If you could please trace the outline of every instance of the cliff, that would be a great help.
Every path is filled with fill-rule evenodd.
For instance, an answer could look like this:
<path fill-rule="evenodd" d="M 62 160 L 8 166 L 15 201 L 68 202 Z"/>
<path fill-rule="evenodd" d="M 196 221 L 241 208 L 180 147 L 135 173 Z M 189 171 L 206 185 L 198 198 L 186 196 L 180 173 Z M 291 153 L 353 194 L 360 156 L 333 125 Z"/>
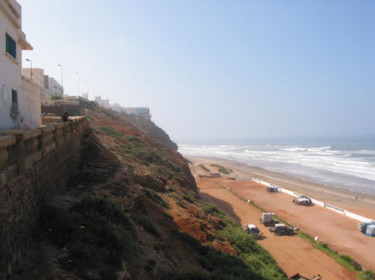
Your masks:
<path fill-rule="evenodd" d="M 170 142 L 168 147 L 161 142 L 169 142 L 168 138 L 151 124 L 139 119 L 135 120 L 123 115 L 88 104 L 84 110 L 90 125 L 82 142 L 81 159 L 75 176 L 71 177 L 67 185 L 52 197 L 45 199 L 40 216 L 40 222 L 33 235 L 33 239 L 27 254 L 8 279 L 197 279 L 286 279 L 285 275 L 268 253 L 262 248 L 233 221 L 227 217 L 213 205 L 202 203 L 199 199 L 194 179 L 190 172 L 187 161 L 176 151 Z M 154 130 L 163 137 L 152 138 Z"/>
<path fill-rule="evenodd" d="M 176 143 L 172 141 L 167 133 L 150 120 L 136 115 L 132 115 L 124 113 L 123 112 L 122 116 L 124 119 L 133 125 L 142 132 L 157 140 L 162 143 L 166 146 L 174 150 L 177 150 L 178 148 Z"/>

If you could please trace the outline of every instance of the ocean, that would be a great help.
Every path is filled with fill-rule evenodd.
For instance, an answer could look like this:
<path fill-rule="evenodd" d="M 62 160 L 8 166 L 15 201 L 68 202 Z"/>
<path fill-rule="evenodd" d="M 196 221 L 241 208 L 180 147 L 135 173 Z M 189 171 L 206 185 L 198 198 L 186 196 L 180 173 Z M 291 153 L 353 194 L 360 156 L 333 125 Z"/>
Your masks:
<path fill-rule="evenodd" d="M 262 144 L 222 144 L 208 145 L 186 144 L 179 144 L 179 152 L 185 156 L 211 157 L 232 160 L 273 171 L 298 177 L 309 181 L 365 194 L 375 195 L 375 139 L 366 139 L 358 141 L 349 140 L 341 141 L 315 141 L 315 143 L 302 142 L 300 141 L 278 144 L 277 141 L 272 141 Z"/>

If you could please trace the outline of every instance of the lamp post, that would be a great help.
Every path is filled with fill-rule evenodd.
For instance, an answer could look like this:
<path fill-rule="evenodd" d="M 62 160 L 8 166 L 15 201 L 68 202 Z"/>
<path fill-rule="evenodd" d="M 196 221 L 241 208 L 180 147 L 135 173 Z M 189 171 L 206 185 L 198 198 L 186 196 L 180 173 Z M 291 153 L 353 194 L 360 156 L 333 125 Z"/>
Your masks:
<path fill-rule="evenodd" d="M 32 80 L 33 73 L 32 72 L 32 61 L 30 59 L 26 58 L 26 61 L 30 62 L 30 79 Z"/>
<path fill-rule="evenodd" d="M 79 72 L 76 72 L 77 76 L 77 79 L 78 83 L 77 83 L 78 97 L 80 94 L 80 85 L 79 76 Z"/>
<path fill-rule="evenodd" d="M 89 92 L 89 85 L 87 80 L 84 82 L 86 83 L 87 91 L 87 98 L 88 100 Z"/>
<path fill-rule="evenodd" d="M 61 64 L 57 64 L 59 65 L 57 66 L 61 68 L 61 85 L 63 89 L 63 93 L 64 92 L 63 83 L 63 66 Z"/>

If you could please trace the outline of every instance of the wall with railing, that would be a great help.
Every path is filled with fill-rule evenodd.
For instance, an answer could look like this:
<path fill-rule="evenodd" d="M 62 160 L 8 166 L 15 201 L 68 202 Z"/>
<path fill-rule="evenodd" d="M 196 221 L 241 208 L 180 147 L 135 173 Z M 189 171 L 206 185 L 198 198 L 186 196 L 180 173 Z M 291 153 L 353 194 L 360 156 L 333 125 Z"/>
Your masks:
<path fill-rule="evenodd" d="M 0 279 L 5 279 L 6 275 L 12 272 L 12 266 L 21 256 L 27 246 L 38 219 L 42 202 L 47 199 L 58 190 L 65 187 L 69 178 L 76 170 L 80 159 L 81 145 L 88 123 L 86 118 L 82 117 L 73 119 L 68 122 L 64 122 L 51 125 L 46 125 L 38 129 L 25 131 L 19 130 L 0 131 Z"/>

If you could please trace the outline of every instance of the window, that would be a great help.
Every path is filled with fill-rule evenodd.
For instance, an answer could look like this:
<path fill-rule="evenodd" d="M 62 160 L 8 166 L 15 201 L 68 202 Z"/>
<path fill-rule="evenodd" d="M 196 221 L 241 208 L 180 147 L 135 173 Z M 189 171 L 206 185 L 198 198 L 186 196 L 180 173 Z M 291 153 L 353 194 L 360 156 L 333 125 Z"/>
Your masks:
<path fill-rule="evenodd" d="M 18 100 L 17 91 L 13 89 L 12 90 L 12 111 L 14 112 L 18 112 Z"/>
<path fill-rule="evenodd" d="M 6 33 L 6 52 L 14 58 L 16 59 L 16 41 L 12 38 Z"/>

